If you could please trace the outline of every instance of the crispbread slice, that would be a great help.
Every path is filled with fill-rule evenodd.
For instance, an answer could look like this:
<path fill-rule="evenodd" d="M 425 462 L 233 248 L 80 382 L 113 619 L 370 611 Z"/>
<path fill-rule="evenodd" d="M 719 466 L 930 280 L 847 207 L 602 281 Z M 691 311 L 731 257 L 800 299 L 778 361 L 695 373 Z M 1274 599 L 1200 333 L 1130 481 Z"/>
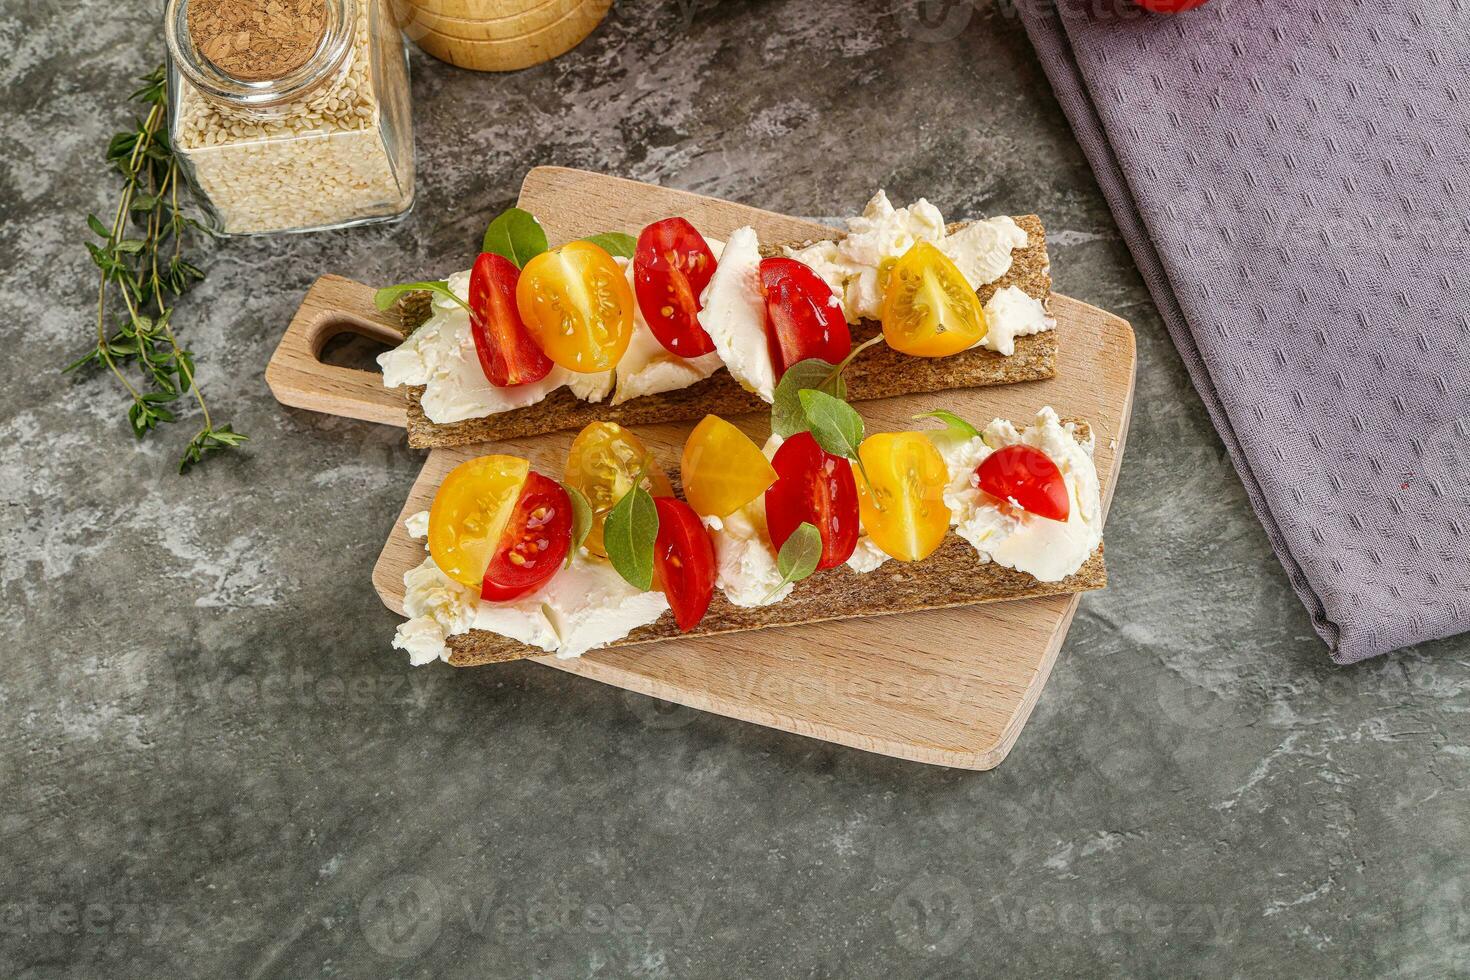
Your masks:
<path fill-rule="evenodd" d="M 563 387 L 534 405 L 490 416 L 446 424 L 432 423 L 421 409 L 422 387 L 408 387 L 408 433 L 410 447 L 423 448 L 460 446 L 562 430 L 574 430 L 598 420 L 628 425 L 702 418 L 705 414 L 732 416 L 769 410 L 769 405 L 722 370 L 707 379 L 679 390 L 639 397 L 617 406 L 583 401 Z M 1030 381 L 1054 377 L 1057 351 L 1055 330 L 1016 338 L 1014 354 L 1007 356 L 978 348 L 939 359 L 908 356 L 881 344 L 862 352 L 846 371 L 849 400 L 869 400 L 897 395 Z M 1012 252 L 1012 264 L 1006 275 L 976 291 L 983 304 L 1002 287 L 1014 285 L 1042 302 L 1050 313 L 1051 277 L 1044 227 L 1038 215 L 1026 215 L 1013 218 L 1028 233 L 1028 246 Z M 428 317 L 428 304 L 417 298 L 400 306 L 406 334 Z M 864 320 L 852 326 L 853 342 L 860 342 L 882 332 L 877 321 Z M 777 254 L 785 245 L 767 245 L 762 253 Z M 960 221 L 947 227 L 953 233 L 968 224 Z M 815 239 L 788 247 L 811 244 Z"/>
<path fill-rule="evenodd" d="M 685 637 L 696 637 L 849 618 L 882 615 L 1104 589 L 1107 580 L 1102 543 L 1075 574 L 1057 582 L 1041 582 L 1029 574 L 982 561 L 972 545 L 951 530 L 937 550 L 920 562 L 906 563 L 890 560 L 869 573 L 858 573 L 845 566 L 821 572 L 799 583 L 788 598 L 769 606 L 743 607 L 732 604 L 717 588 L 704 619 L 689 633 L 680 633 L 670 613 L 608 645 L 613 647 Z M 492 632 L 477 629 L 448 637 L 451 665 L 466 667 L 548 655 L 545 651 Z M 1086 422 L 1074 422 L 1073 436 L 1086 445 L 1091 431 Z"/>
<path fill-rule="evenodd" d="M 759 607 L 735 607 L 717 589 L 706 615 L 695 631 L 680 634 L 671 614 L 665 613 L 657 622 L 634 630 L 626 637 L 608 645 L 613 647 L 678 638 L 714 635 L 763 628 L 943 608 L 1101 589 L 1107 584 L 1102 545 L 1075 574 L 1060 582 L 1044 583 L 1027 574 L 980 561 L 971 544 L 951 533 L 934 553 L 919 563 L 888 562 L 871 572 L 860 574 L 842 566 L 800 582 L 790 596 L 776 604 Z M 544 651 L 489 631 L 475 630 L 449 637 L 450 665 L 464 667 L 549 655 Z"/>

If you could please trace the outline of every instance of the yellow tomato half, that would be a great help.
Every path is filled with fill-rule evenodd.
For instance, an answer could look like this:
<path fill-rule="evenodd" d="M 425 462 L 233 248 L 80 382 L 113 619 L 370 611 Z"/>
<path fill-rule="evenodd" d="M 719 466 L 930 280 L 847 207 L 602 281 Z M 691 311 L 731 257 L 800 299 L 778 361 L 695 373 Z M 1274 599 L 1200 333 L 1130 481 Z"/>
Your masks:
<path fill-rule="evenodd" d="M 453 469 L 440 485 L 430 509 L 428 545 L 433 560 L 447 576 L 464 585 L 479 589 L 485 572 L 530 471 L 529 463 L 521 458 L 504 455 L 491 455 L 466 461 Z"/>
<path fill-rule="evenodd" d="M 950 514 L 942 498 L 949 475 L 943 458 L 928 438 L 918 432 L 878 433 L 865 438 L 858 450 L 867 479 L 857 479 L 860 516 L 863 529 L 883 552 L 900 561 L 918 561 L 928 556 L 939 546 L 949 526 Z"/>
<path fill-rule="evenodd" d="M 655 497 L 673 496 L 672 486 L 666 474 L 644 445 L 633 433 L 616 423 L 594 421 L 580 432 L 571 445 L 565 470 L 565 482 L 580 491 L 587 499 L 593 511 L 593 525 L 583 545 L 594 554 L 606 557 L 603 534 L 606 515 L 633 486 L 640 469 L 644 470 L 643 487 Z"/>
<path fill-rule="evenodd" d="M 609 253 L 588 241 L 576 241 L 534 256 L 522 269 L 516 286 L 516 302 L 522 321 L 539 346 L 553 362 L 573 372 L 596 373 L 614 368 L 626 350 L 633 332 L 635 299 L 624 273 Z"/>
<path fill-rule="evenodd" d="M 681 477 L 687 501 L 700 516 L 725 517 L 756 498 L 775 482 L 778 474 L 756 444 L 734 425 L 714 415 L 707 415 L 694 429 L 686 441 L 681 458 Z"/>
<path fill-rule="evenodd" d="M 977 296 L 955 264 L 940 250 L 928 242 L 919 241 L 894 263 L 888 275 L 881 315 L 884 336 L 889 346 L 911 355 L 931 357 L 947 356 L 968 349 L 984 339 L 988 330 L 985 317 Z"/>

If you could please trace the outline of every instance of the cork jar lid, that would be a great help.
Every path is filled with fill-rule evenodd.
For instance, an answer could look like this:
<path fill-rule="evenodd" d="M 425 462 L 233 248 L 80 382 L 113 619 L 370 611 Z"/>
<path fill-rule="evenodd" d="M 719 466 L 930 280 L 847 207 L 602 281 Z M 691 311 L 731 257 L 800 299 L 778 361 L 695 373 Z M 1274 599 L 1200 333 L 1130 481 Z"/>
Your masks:
<path fill-rule="evenodd" d="M 324 0 L 188 0 L 187 22 L 190 38 L 198 53 L 226 75 L 247 82 L 257 82 L 284 78 L 310 61 L 321 43 L 328 26 Z"/>

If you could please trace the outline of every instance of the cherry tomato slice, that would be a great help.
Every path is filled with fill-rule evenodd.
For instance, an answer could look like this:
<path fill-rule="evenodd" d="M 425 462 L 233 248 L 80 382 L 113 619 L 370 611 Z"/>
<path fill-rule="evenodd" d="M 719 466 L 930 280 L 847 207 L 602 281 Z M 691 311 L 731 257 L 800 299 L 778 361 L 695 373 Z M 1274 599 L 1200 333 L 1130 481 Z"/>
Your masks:
<path fill-rule="evenodd" d="M 490 601 L 504 601 L 516 598 L 539 587 L 552 577 L 565 560 L 570 544 L 572 516 L 571 504 L 565 490 L 555 481 L 530 471 L 483 577 L 481 598 Z"/>
<path fill-rule="evenodd" d="M 1043 451 L 1027 445 L 1011 445 L 993 452 L 982 461 L 976 470 L 980 490 L 998 498 L 1013 501 L 1023 509 L 1039 516 L 1059 521 L 1067 521 L 1070 511 L 1069 494 L 1063 477 L 1055 462 Z"/>
<path fill-rule="evenodd" d="M 1173 14 L 1187 11 L 1203 4 L 1207 0 L 1136 0 L 1138 5 L 1152 12 L 1160 14 Z"/>
<path fill-rule="evenodd" d="M 468 296 L 471 312 L 471 331 L 481 366 L 489 382 L 496 387 L 512 387 L 542 380 L 554 366 L 525 328 L 517 308 L 515 292 L 520 270 L 506 258 L 494 253 L 480 253 L 472 267 Z"/>
<path fill-rule="evenodd" d="M 889 272 L 881 314 L 883 332 L 888 345 L 906 354 L 928 357 L 947 356 L 970 348 L 985 338 L 988 326 L 977 296 L 953 261 L 930 242 L 919 241 L 897 260 Z"/>
<path fill-rule="evenodd" d="M 628 347 L 634 324 L 634 297 L 625 275 L 610 254 L 591 242 L 575 241 L 532 257 L 521 271 L 516 290 L 517 308 L 528 331 L 551 361 L 573 372 L 598 373 L 614 368 Z"/>
<path fill-rule="evenodd" d="M 583 545 L 593 554 L 606 558 L 604 528 L 607 515 L 618 501 L 631 489 L 640 471 L 644 473 L 641 485 L 654 497 L 673 496 L 673 488 L 663 468 L 635 434 L 617 423 L 600 421 L 588 424 L 571 443 L 564 473 L 564 482 L 584 494 L 593 511 L 593 524 Z"/>
<path fill-rule="evenodd" d="M 681 458 L 681 479 L 686 499 L 698 514 L 724 518 L 762 495 L 775 481 L 776 473 L 758 446 L 736 426 L 714 415 L 707 415 L 692 431 L 686 441 Z"/>
<path fill-rule="evenodd" d="M 851 336 L 844 312 L 828 285 L 808 265 L 784 256 L 761 259 L 759 271 L 762 291 L 766 299 L 768 345 L 778 381 L 791 365 L 810 358 L 819 358 L 833 364 L 840 363 L 851 351 Z"/>
<path fill-rule="evenodd" d="M 487 565 L 494 553 L 530 470 L 526 459 L 505 455 L 490 455 L 469 460 L 457 466 L 443 479 L 430 508 L 428 545 L 431 556 L 446 576 L 470 588 L 481 585 Z"/>
<path fill-rule="evenodd" d="M 862 442 L 858 452 L 868 479 L 858 484 L 862 527 L 884 553 L 897 560 L 909 562 L 922 560 L 938 548 L 947 533 L 951 515 L 944 502 L 943 495 L 949 476 L 944 460 L 929 438 L 917 432 L 875 433 Z"/>
<path fill-rule="evenodd" d="M 802 432 L 786 440 L 771 459 L 778 479 L 766 492 L 767 523 L 773 545 L 778 550 L 801 523 L 812 523 L 822 537 L 823 553 L 817 569 L 832 568 L 846 561 L 854 552 L 859 536 L 859 504 L 855 482 L 849 460 L 824 452 L 809 432 Z"/>
<path fill-rule="evenodd" d="M 659 526 L 654 548 L 654 568 L 656 587 L 665 593 L 680 630 L 686 633 L 701 621 L 711 601 L 716 578 L 715 554 L 710 537 L 699 517 L 688 504 L 673 497 L 659 497 L 654 500 L 659 520 Z"/>
<path fill-rule="evenodd" d="M 639 236 L 633 262 L 633 281 L 639 308 L 652 333 L 667 350 L 683 358 L 698 357 L 715 351 L 713 341 L 699 323 L 700 297 L 717 267 L 715 256 L 702 235 L 685 218 L 673 217 L 648 225 Z"/>

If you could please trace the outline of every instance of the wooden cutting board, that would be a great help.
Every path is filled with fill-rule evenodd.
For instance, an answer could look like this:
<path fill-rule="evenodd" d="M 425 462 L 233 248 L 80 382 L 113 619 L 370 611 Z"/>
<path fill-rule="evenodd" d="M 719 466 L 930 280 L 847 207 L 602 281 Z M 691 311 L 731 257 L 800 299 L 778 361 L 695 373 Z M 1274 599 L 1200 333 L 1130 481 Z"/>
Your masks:
<path fill-rule="evenodd" d="M 1079 602 L 1079 596 L 1060 596 L 639 645 L 591 652 L 576 660 L 537 659 L 540 663 L 662 699 L 861 749 L 926 763 L 972 769 L 991 769 L 1006 756 L 1040 695 Z M 995 416 L 1027 421 L 1042 404 L 1090 421 L 1096 435 L 1096 457 L 1107 509 L 1116 482 L 1133 401 L 1135 341 L 1127 321 L 1059 294 L 1053 298 L 1060 348 L 1058 377 L 1044 381 L 903 397 L 861 403 L 869 431 L 912 429 L 912 415 L 942 406 L 982 425 Z M 518 204 L 537 215 L 553 243 L 610 230 L 634 232 L 655 219 L 682 214 L 707 233 L 723 238 L 740 225 L 752 224 L 764 240 L 796 240 L 819 234 L 823 226 L 737 204 L 613 177 L 559 168 L 536 168 L 524 180 Z M 406 425 L 402 396 L 382 388 L 378 374 L 321 364 L 319 352 L 331 336 L 348 330 L 396 343 L 398 331 L 372 307 L 372 288 L 337 277 L 323 277 L 310 291 L 266 373 L 272 389 L 285 404 L 389 424 Z M 542 472 L 560 473 L 573 433 L 564 432 L 473 447 L 432 450 L 374 568 L 373 583 L 387 607 L 402 614 L 403 573 L 423 560 L 424 550 L 403 531 L 402 518 L 428 507 L 442 476 L 464 459 L 496 451 L 526 456 Z M 667 468 L 675 470 L 688 424 L 642 426 L 636 431 Z M 760 443 L 770 431 L 766 416 L 735 420 Z"/>

